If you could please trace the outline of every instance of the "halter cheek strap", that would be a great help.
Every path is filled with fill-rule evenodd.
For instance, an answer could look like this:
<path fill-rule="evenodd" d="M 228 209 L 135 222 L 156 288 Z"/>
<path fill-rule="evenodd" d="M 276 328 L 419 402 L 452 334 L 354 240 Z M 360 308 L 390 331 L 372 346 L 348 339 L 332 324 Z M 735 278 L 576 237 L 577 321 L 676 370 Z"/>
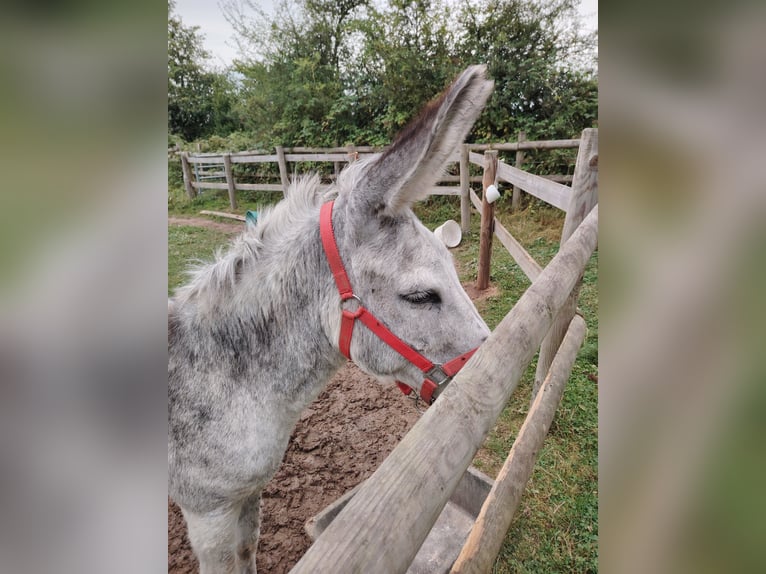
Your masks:
<path fill-rule="evenodd" d="M 353 331 L 356 320 L 360 320 L 365 325 L 384 342 L 424 373 L 424 379 L 420 394 L 421 398 L 429 405 L 438 397 L 438 395 L 476 350 L 473 349 L 443 365 L 433 363 L 395 335 L 364 306 L 359 298 L 354 293 L 339 253 L 332 225 L 332 211 L 334 202 L 329 202 L 322 205 L 320 213 L 320 236 L 329 265 L 341 298 L 342 314 L 339 344 L 340 352 L 350 360 L 350 348 Z M 404 383 L 396 382 L 400 389 L 408 396 L 414 390 Z M 352 300 L 356 302 L 356 309 L 348 309 L 346 303 Z"/>

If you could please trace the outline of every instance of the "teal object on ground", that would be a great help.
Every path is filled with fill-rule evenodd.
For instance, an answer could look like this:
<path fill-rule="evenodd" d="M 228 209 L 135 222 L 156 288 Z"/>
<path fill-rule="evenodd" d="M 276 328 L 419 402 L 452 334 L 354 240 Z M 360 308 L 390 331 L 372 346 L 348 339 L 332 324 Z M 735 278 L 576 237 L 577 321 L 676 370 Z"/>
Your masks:
<path fill-rule="evenodd" d="M 258 217 L 258 212 L 256 211 L 248 210 L 246 213 L 246 222 L 254 225 L 257 221 Z"/>

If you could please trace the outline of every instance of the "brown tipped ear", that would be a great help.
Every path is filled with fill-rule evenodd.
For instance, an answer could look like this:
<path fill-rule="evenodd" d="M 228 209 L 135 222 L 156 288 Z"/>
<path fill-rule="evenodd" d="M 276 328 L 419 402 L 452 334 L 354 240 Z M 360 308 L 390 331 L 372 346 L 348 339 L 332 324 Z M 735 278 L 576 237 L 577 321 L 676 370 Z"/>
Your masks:
<path fill-rule="evenodd" d="M 486 66 L 469 66 L 439 98 L 429 104 L 420 115 L 401 132 L 390 148 L 369 166 L 359 182 L 355 195 L 368 206 L 389 216 L 395 215 L 427 196 L 429 190 L 441 176 L 448 159 L 463 141 L 481 112 L 495 84 L 486 78 Z"/>

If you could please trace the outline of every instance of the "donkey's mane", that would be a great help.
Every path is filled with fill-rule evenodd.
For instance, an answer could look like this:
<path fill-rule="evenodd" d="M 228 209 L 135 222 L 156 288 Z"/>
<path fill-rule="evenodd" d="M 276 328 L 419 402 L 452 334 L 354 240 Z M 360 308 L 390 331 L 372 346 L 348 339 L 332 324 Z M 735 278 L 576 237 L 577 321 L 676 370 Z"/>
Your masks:
<path fill-rule="evenodd" d="M 243 233 L 236 237 L 229 246 L 217 250 L 212 262 L 199 261 L 193 262 L 187 272 L 189 281 L 175 292 L 175 300 L 180 303 L 194 299 L 218 300 L 222 294 L 229 293 L 235 288 L 238 276 L 244 266 L 263 264 L 268 261 L 270 255 L 276 255 L 284 265 L 283 255 L 297 238 L 296 234 L 305 232 L 306 226 L 310 222 L 318 221 L 318 209 L 321 204 L 336 197 L 341 189 L 353 189 L 354 183 L 368 159 L 351 165 L 340 174 L 337 184 L 322 188 L 318 174 L 298 177 L 291 185 L 286 198 L 275 205 L 260 209 L 257 222 L 253 225 L 248 223 Z"/>

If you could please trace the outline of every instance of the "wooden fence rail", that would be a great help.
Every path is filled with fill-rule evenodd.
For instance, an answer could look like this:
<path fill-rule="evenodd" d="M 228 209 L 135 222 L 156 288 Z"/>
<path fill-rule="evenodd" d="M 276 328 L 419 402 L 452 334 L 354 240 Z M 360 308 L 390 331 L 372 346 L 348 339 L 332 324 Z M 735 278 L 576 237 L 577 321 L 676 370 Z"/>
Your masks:
<path fill-rule="evenodd" d="M 317 572 L 356 572 L 388 574 L 405 572 L 506 403 L 560 309 L 565 303 L 596 246 L 597 238 L 598 207 L 595 207 L 582 224 L 446 389 L 316 541 L 292 570 L 293 574 L 307 574 Z"/>
<path fill-rule="evenodd" d="M 561 399 L 577 355 L 586 335 L 586 324 L 582 317 L 575 315 L 543 385 L 537 395 L 511 449 L 510 453 L 495 480 L 460 554 L 452 567 L 451 574 L 483 574 L 490 572 L 504 540 L 520 501 L 527 482 L 531 476 L 536 459 L 546 437 Z"/>
<path fill-rule="evenodd" d="M 500 548 L 559 403 L 586 331 L 584 320 L 574 311 L 585 266 L 596 247 L 598 214 L 597 196 L 597 130 L 585 130 L 577 142 L 579 149 L 572 189 L 498 161 L 496 149 L 486 150 L 483 157 L 464 144 L 457 159 L 460 163 L 461 222 L 464 230 L 468 228 L 471 203 L 482 213 L 480 259 L 476 286 L 484 289 L 488 283 L 492 236 L 496 235 L 533 283 L 446 390 L 311 547 L 291 572 L 342 571 L 373 573 L 405 572 L 452 494 L 459 481 L 503 409 L 524 371 L 543 341 L 537 372 L 545 381 L 536 381 L 530 412 L 452 570 L 452 574 L 488 572 Z M 515 196 L 522 190 L 567 212 L 560 251 L 544 270 L 498 220 L 485 198 L 487 188 L 499 180 L 513 184 Z M 469 164 L 483 165 L 482 200 L 470 189 Z M 524 149 L 536 149 L 521 138 L 515 145 L 518 164 Z"/>
<path fill-rule="evenodd" d="M 210 189 L 228 189 L 231 208 L 236 209 L 236 190 L 287 192 L 290 180 L 289 163 L 295 165 L 304 162 L 334 163 L 334 172 L 329 178 L 337 177 L 341 165 L 386 150 L 382 147 L 348 145 L 344 147 L 315 148 L 311 147 L 287 147 L 277 146 L 274 153 L 261 150 L 225 153 L 180 153 L 186 194 L 193 199 L 199 190 Z M 451 157 L 451 162 L 459 163 L 459 175 L 446 175 L 428 192 L 433 195 L 461 195 L 461 224 L 467 232 L 470 205 L 467 189 L 471 182 L 481 181 L 481 176 L 470 176 L 466 153 L 491 149 L 503 151 L 517 151 L 517 156 L 523 158 L 522 150 L 547 150 L 573 148 L 578 146 L 579 140 L 563 140 L 505 142 L 494 144 L 465 144 Z M 236 164 L 277 164 L 281 183 L 241 183 L 236 180 L 232 166 Z M 555 195 L 555 190 L 572 180 L 570 175 L 551 174 L 543 177 L 551 185 L 537 184 L 542 190 L 537 195 Z M 507 182 L 525 176 L 517 174 L 504 178 Z M 171 157 L 179 152 L 171 149 L 168 153 Z M 478 153 L 473 155 L 482 158 Z M 210 181 L 216 179 L 225 181 Z"/>

